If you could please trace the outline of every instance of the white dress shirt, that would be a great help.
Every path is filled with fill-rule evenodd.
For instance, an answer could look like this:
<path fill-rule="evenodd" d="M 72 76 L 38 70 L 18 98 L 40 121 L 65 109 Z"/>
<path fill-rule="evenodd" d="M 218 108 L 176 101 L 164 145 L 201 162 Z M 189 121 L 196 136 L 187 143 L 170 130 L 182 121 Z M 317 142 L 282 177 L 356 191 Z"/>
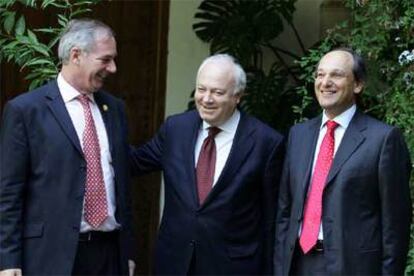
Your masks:
<path fill-rule="evenodd" d="M 222 130 L 215 136 L 216 152 L 216 161 L 214 178 L 213 182 L 213 186 L 215 185 L 224 167 L 230 153 L 234 138 L 240 118 L 240 112 L 236 109 L 232 115 L 226 122 L 221 125 L 217 127 Z M 196 166 L 203 142 L 208 135 L 208 129 L 211 125 L 204 121 L 203 122 L 200 128 L 195 148 L 194 157 L 195 155 L 195 166 Z"/>
<path fill-rule="evenodd" d="M 80 232 L 85 232 L 93 230 L 104 231 L 111 231 L 121 226 L 116 221 L 114 216 L 116 207 L 114 185 L 114 173 L 112 165 L 112 158 L 110 153 L 108 137 L 102 116 L 94 98 L 93 94 L 89 94 L 90 99 L 89 103 L 97 132 L 100 147 L 101 159 L 101 163 L 105 185 L 108 207 L 108 217 L 97 229 L 93 229 L 84 219 L 84 210 L 82 213 L 82 218 L 80 228 Z M 82 94 L 73 87 L 63 78 L 62 74 L 58 74 L 57 83 L 62 97 L 77 134 L 79 140 L 82 147 L 83 148 L 82 138 L 85 125 L 85 121 L 83 108 L 77 97 Z"/>
<path fill-rule="evenodd" d="M 334 156 L 335 156 L 346 130 L 348 126 L 356 111 L 356 105 L 354 104 L 344 112 L 337 116 L 332 120 L 339 124 L 335 130 L 334 135 L 335 139 L 334 150 Z M 327 129 L 326 123 L 329 119 L 323 111 L 321 124 L 317 143 L 313 160 L 311 180 L 313 175 L 316 163 L 322 141 L 326 133 Z M 318 236 L 318 240 L 323 240 L 323 233 L 322 220 L 321 225 Z M 308 192 L 310 188 L 310 184 L 308 190 Z M 300 229 L 303 227 L 301 225 Z"/>

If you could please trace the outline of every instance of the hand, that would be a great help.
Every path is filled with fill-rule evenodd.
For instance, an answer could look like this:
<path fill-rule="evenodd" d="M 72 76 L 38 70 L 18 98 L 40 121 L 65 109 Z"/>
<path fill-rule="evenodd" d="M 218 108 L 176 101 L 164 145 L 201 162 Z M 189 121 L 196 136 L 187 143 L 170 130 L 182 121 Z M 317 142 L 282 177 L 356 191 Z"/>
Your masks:
<path fill-rule="evenodd" d="M 6 270 L 1 270 L 0 272 L 0 276 L 22 276 L 22 270 L 20 269 L 4 269 Z"/>
<path fill-rule="evenodd" d="M 129 276 L 133 276 L 134 274 L 135 269 L 136 265 L 134 261 L 132 260 L 128 260 L 129 274 Z M 0 276 L 4 276 L 2 275 L 0 275 Z"/>

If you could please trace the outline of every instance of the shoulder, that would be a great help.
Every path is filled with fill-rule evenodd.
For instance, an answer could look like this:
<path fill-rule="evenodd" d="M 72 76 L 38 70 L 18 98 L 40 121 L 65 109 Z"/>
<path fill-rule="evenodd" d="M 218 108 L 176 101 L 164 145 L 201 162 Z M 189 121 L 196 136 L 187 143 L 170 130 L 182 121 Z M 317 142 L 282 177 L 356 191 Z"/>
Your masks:
<path fill-rule="evenodd" d="M 366 127 L 367 131 L 380 132 L 384 132 L 386 133 L 396 128 L 396 127 L 379 120 L 369 115 L 359 112 L 357 113 L 356 113 L 354 118 L 351 120 L 351 124 L 354 124 L 362 128 L 362 127 Z"/>
<path fill-rule="evenodd" d="M 47 95 L 49 91 L 58 91 L 58 89 L 57 84 L 55 80 L 53 80 L 42 86 L 30 91 L 25 92 L 8 101 L 8 104 L 11 105 L 23 108 L 28 108 L 32 106 L 38 105 L 41 101 L 40 100 L 44 99 Z"/>
<path fill-rule="evenodd" d="M 125 102 L 121 99 L 104 90 L 100 90 L 99 92 L 96 92 L 95 96 L 100 98 L 101 100 L 106 102 L 109 103 L 114 103 L 123 105 L 124 103 Z"/>
<path fill-rule="evenodd" d="M 201 119 L 197 111 L 195 110 L 191 110 L 182 113 L 176 114 L 171 115 L 166 118 L 165 123 L 169 125 L 169 126 L 178 127 L 186 127 L 193 126 L 193 124 L 197 123 L 197 124 L 201 123 Z"/>
<path fill-rule="evenodd" d="M 241 115 L 239 125 L 244 129 L 241 129 L 241 131 L 245 131 L 254 130 L 255 136 L 265 140 L 266 141 L 273 141 L 278 142 L 283 140 L 283 135 L 265 123 L 255 117 L 248 115 L 245 113 L 241 112 Z"/>
<path fill-rule="evenodd" d="M 308 135 L 312 133 L 320 127 L 321 121 L 321 116 L 317 116 L 317 117 L 312 118 L 296 124 L 292 126 L 289 130 L 289 140 L 293 139 L 293 137 L 298 137 L 300 140 L 304 138 Z"/>

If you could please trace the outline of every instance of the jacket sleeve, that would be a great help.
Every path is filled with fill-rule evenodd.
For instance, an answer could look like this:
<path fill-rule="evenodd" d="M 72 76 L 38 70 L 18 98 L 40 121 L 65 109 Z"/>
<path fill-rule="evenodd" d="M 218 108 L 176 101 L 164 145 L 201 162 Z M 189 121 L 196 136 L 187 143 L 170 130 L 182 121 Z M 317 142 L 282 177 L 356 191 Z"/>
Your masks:
<path fill-rule="evenodd" d="M 22 210 L 24 202 L 24 189 L 29 171 L 29 154 L 28 139 L 22 109 L 10 101 L 5 108 L 0 133 L 0 270 L 11 268 L 21 268 L 22 244 Z"/>
<path fill-rule="evenodd" d="M 157 134 L 148 142 L 143 145 L 139 146 L 130 146 L 130 166 L 132 175 L 141 175 L 148 172 L 157 171 L 162 169 L 162 160 L 164 143 L 167 129 L 167 125 L 169 120 L 167 120 L 160 128 Z"/>
<path fill-rule="evenodd" d="M 264 187 L 263 196 L 264 200 L 263 204 L 264 222 L 264 244 L 265 248 L 264 271 L 265 274 L 273 274 L 273 247 L 275 239 L 274 238 L 275 220 L 277 200 L 278 195 L 280 178 L 282 167 L 285 150 L 283 139 L 279 139 L 275 144 L 272 150 L 266 165 L 264 179 L 263 183 Z"/>
<path fill-rule="evenodd" d="M 125 213 L 126 219 L 123 226 L 127 234 L 126 238 L 121 241 L 123 246 L 127 249 L 128 259 L 137 262 L 137 251 L 135 246 L 133 246 L 137 244 L 135 237 L 133 223 L 132 201 L 131 194 L 132 196 L 130 181 L 130 175 L 127 170 L 127 180 L 125 184 L 125 190 L 124 194 L 125 202 Z M 129 151 L 129 146 L 127 142 L 128 132 L 128 128 L 126 112 L 125 105 L 123 101 L 119 101 L 118 107 L 119 109 L 120 119 L 122 134 L 124 138 L 123 146 L 125 147 L 125 152 L 128 153 Z M 124 167 L 125 163 L 122 161 L 122 168 L 119 169 L 125 169 Z"/>
<path fill-rule="evenodd" d="M 274 257 L 273 261 L 274 269 L 274 275 L 283 275 L 284 267 L 285 256 L 284 254 L 285 246 L 284 246 L 289 226 L 289 221 L 291 213 L 291 203 L 292 199 L 290 191 L 289 162 L 289 144 L 290 138 L 289 136 L 286 154 L 281 175 L 280 188 L 278 199 L 276 219 L 275 239 L 274 248 Z"/>
<path fill-rule="evenodd" d="M 379 176 L 378 174 L 380 196 L 382 220 L 382 275 L 402 275 L 404 272 L 409 244 L 411 216 L 412 215 L 409 182 L 411 167 L 409 153 L 402 135 L 397 128 L 393 128 L 387 135 L 382 146 L 379 163 Z"/>

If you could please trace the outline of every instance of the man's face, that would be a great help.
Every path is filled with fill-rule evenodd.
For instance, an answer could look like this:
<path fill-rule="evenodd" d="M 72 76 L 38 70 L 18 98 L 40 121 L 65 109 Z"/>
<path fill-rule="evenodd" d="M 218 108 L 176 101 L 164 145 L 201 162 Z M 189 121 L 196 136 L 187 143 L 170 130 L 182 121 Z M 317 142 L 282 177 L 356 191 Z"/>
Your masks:
<path fill-rule="evenodd" d="M 107 76 L 116 72 L 115 58 L 117 54 L 116 45 L 116 40 L 112 37 L 105 36 L 96 40 L 95 45 L 90 52 L 87 53 L 83 52 L 78 55 L 78 82 L 78 86 L 81 92 L 92 93 L 102 88 L 104 81 Z"/>
<path fill-rule="evenodd" d="M 363 87 L 363 83 L 357 83 L 352 72 L 353 63 L 353 59 L 351 54 L 347 52 L 338 50 L 338 51 L 329 52 L 321 59 L 316 72 L 315 83 L 315 94 L 320 105 L 325 111 L 328 118 L 332 119 L 350 107 L 355 101 L 356 94 L 360 93 Z"/>
<path fill-rule="evenodd" d="M 240 94 L 235 95 L 233 92 L 235 83 L 233 65 L 228 62 L 217 62 L 213 61 L 204 65 L 199 74 L 197 80 L 195 95 L 194 95 L 196 106 L 201 118 L 212 126 L 218 126 L 220 125 L 230 118 L 240 100 Z"/>

